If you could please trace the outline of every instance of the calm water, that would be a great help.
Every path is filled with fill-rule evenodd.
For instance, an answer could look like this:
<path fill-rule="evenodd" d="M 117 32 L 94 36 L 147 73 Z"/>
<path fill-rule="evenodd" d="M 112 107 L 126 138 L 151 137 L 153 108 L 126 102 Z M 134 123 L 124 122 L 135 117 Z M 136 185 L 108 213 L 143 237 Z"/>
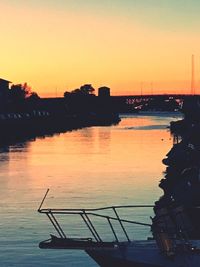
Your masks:
<path fill-rule="evenodd" d="M 0 149 L 0 194 L 1 198 L 0 207 L 1 218 L 0 223 L 0 266 L 10 267 L 15 266 L 40 266 L 93 267 L 97 266 L 84 252 L 59 250 L 42 250 L 38 248 L 38 242 L 49 238 L 49 233 L 55 233 L 47 217 L 37 213 L 37 209 L 47 188 L 51 189 L 43 207 L 66 208 L 98 207 L 125 204 L 152 204 L 163 194 L 157 185 L 165 168 L 160 162 L 172 145 L 172 139 L 169 132 L 166 128 L 170 121 L 178 119 L 171 114 L 144 116 L 123 116 L 119 125 L 110 127 L 92 127 L 44 138 L 39 138 L 35 141 L 31 141 Z M 61 219 L 64 227 L 69 235 L 88 237 L 88 233 L 80 219 L 75 217 L 69 217 L 68 221 Z M 142 221 L 149 222 L 153 211 L 142 209 L 134 213 L 130 211 L 124 215 Z M 140 228 L 131 229 L 127 226 L 131 238 L 141 239 L 150 234 L 149 229 Z M 104 234 L 106 239 L 110 238 L 110 231 L 100 221 L 98 230 Z"/>

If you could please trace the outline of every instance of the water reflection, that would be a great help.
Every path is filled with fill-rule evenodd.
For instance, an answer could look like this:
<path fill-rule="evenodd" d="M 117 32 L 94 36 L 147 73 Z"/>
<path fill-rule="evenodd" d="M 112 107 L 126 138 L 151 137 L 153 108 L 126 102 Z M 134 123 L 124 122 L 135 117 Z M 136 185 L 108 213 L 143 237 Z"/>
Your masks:
<path fill-rule="evenodd" d="M 98 143 L 99 153 L 103 153 L 105 154 L 110 153 L 111 145 L 111 128 L 105 127 L 105 128 L 101 129 L 103 128 L 98 128 Z"/>
<path fill-rule="evenodd" d="M 16 266 L 29 266 L 30 261 L 35 266 L 61 266 L 65 265 L 69 267 L 76 266 L 97 266 L 85 254 L 78 252 L 39 251 L 37 245 L 43 235 L 44 239 L 52 230 L 46 219 L 38 215 L 36 211 L 46 188 L 52 189 L 45 205 L 50 207 L 71 208 L 92 207 L 133 204 L 152 204 L 162 194 L 157 185 L 162 176 L 164 168 L 161 163 L 162 158 L 169 150 L 172 144 L 169 132 L 164 128 L 149 130 L 142 128 L 135 130 L 127 128 L 156 125 L 167 125 L 173 118 L 169 115 L 162 118 L 156 116 L 142 117 L 134 116 L 123 118 L 119 125 L 108 127 L 94 127 L 82 129 L 50 137 L 41 138 L 31 141 L 8 147 L 0 153 L 0 163 L 1 169 L 0 176 L 1 186 L 0 190 L 1 198 L 1 215 L 0 234 L 5 246 L 1 248 L 0 261 L 5 267 Z M 140 216 L 148 215 L 144 213 Z"/>
<path fill-rule="evenodd" d="M 3 161 L 8 161 L 9 159 L 9 148 L 10 150 L 9 146 L 4 146 L 6 147 L 1 147 L 0 150 L 0 162 Z"/>

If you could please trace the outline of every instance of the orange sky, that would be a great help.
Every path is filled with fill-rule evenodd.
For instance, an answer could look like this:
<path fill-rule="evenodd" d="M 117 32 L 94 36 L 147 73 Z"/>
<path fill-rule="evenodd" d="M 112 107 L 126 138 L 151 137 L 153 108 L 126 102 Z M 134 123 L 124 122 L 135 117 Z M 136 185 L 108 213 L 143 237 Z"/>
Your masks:
<path fill-rule="evenodd" d="M 105 85 L 110 87 L 112 95 L 119 95 L 141 93 L 141 82 L 143 93 L 155 93 L 190 92 L 191 62 L 191 55 L 195 54 L 196 93 L 200 85 L 200 59 L 199 55 L 200 39 L 200 22 L 199 18 L 200 4 L 196 0 L 188 1 L 181 4 L 179 0 L 160 1 L 156 0 L 143 0 L 125 1 L 113 0 L 108 1 L 86 0 L 67 1 L 61 0 L 56 1 L 50 0 L 36 1 L 14 0 L 1 0 L 0 6 L 1 14 L 0 18 L 1 44 L 0 59 L 1 57 L 0 77 L 10 80 L 14 83 L 21 83 L 26 82 L 41 96 L 61 96 L 65 90 L 72 90 L 86 83 L 90 83 L 96 88 Z"/>

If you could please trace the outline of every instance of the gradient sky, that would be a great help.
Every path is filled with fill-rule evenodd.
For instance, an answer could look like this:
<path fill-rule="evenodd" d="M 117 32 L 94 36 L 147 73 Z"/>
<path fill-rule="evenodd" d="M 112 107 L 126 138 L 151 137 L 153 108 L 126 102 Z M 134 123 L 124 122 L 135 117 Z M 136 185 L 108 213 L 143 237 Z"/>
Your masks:
<path fill-rule="evenodd" d="M 143 93 L 150 93 L 153 89 L 153 93 L 190 92 L 191 62 L 191 55 L 195 54 L 195 70 L 196 92 L 200 92 L 200 81 L 200 0 L 195 0 L 0 0 L 0 7 L 1 12 L 0 19 L 1 42 L 0 59 L 0 77 L 10 80 L 14 83 L 21 83 L 26 82 L 41 96 L 62 96 L 64 91 L 77 88 L 86 83 L 90 83 L 96 88 L 105 85 L 110 87 L 112 95 L 120 95 L 141 93 L 141 83 Z"/>

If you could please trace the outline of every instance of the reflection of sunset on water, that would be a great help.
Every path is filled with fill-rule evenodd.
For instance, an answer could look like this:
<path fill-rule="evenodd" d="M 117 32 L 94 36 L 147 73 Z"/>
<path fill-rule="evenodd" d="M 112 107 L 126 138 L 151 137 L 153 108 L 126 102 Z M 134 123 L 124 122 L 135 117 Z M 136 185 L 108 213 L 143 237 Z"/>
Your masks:
<path fill-rule="evenodd" d="M 143 116 L 139 118 L 137 114 L 129 117 L 125 115 L 119 125 L 108 127 L 92 127 L 43 138 L 38 138 L 34 141 L 28 141 L 24 143 L 8 147 L 0 152 L 0 163 L 1 171 L 0 175 L 1 185 L 0 191 L 2 199 L 1 204 L 1 220 L 2 226 L 0 226 L 2 240 L 12 243 L 13 235 L 20 239 L 23 235 L 23 241 L 29 242 L 33 257 L 31 260 L 36 262 L 34 266 L 46 266 L 46 256 L 54 261 L 57 254 L 48 254 L 42 259 L 40 252 L 32 250 L 33 240 L 38 243 L 41 238 L 39 233 L 52 231 L 50 224 L 46 224 L 46 220 L 41 218 L 36 212 L 42 197 L 47 188 L 51 189 L 43 207 L 72 208 L 81 208 L 117 205 L 142 204 L 152 204 L 162 193 L 158 186 L 159 181 L 165 168 L 161 162 L 173 143 L 168 130 L 159 126 L 167 125 L 174 118 L 170 116 L 159 117 L 155 116 Z M 81 253 L 68 257 L 66 253 L 59 260 L 60 264 L 67 261 L 67 266 L 74 262 L 79 266 L 78 261 L 82 258 Z M 151 213 L 144 209 L 140 214 L 142 220 L 149 219 Z M 141 130 L 141 126 L 150 126 L 157 125 L 159 129 Z M 83 258 L 82 262 L 87 262 L 88 267 L 94 266 L 87 258 Z M 11 253 L 14 257 L 16 248 L 10 245 Z M 19 251 L 24 251 L 24 243 L 20 243 Z M 140 231 L 140 238 L 146 233 Z M 5 225 L 10 230 L 4 231 Z M 29 229 L 25 233 L 23 229 Z"/>
<path fill-rule="evenodd" d="M 154 193 L 158 194 L 159 190 L 157 184 L 162 174 L 163 168 L 161 161 L 169 149 L 172 143 L 168 130 L 158 129 L 149 131 L 145 130 L 128 130 L 129 128 L 141 125 L 149 125 L 160 124 L 160 121 L 147 117 L 139 118 L 136 116 L 131 118 L 124 118 L 119 125 L 111 127 L 93 127 L 67 133 L 39 139 L 35 142 L 29 142 L 22 152 L 12 147 L 13 152 L 9 153 L 9 161 L 1 163 L 6 174 L 8 187 L 14 188 L 19 186 L 31 191 L 36 187 L 39 191 L 38 199 L 40 197 L 41 191 L 51 187 L 58 195 L 63 192 L 66 199 L 70 198 L 72 193 L 78 196 L 86 192 L 91 197 L 92 201 L 96 201 L 97 196 L 105 195 L 100 201 L 112 204 L 116 201 L 118 202 L 118 196 L 117 192 L 121 191 L 121 200 L 129 194 L 131 199 L 138 202 L 137 198 L 141 200 L 140 196 L 142 192 L 146 191 L 150 194 L 153 202 Z"/>

